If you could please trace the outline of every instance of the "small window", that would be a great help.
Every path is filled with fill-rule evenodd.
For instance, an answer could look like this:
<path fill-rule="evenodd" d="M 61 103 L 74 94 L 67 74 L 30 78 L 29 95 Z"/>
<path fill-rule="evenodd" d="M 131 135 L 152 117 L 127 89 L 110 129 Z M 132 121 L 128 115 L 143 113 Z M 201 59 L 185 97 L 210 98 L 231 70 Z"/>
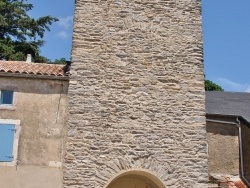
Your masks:
<path fill-rule="evenodd" d="M 15 165 L 17 160 L 17 153 L 19 137 L 21 127 L 20 126 L 20 120 L 14 120 L 4 119 L 0 119 L 0 166 L 3 165 Z"/>
<path fill-rule="evenodd" d="M 1 92 L 1 105 L 13 105 L 13 91 L 3 90 Z"/>

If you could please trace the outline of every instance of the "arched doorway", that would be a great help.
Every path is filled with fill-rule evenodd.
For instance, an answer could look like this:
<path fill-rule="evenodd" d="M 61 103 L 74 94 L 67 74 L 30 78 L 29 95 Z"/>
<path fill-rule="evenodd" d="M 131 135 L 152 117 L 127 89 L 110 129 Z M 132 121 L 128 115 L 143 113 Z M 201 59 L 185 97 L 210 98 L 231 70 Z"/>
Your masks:
<path fill-rule="evenodd" d="M 165 187 L 161 181 L 155 176 L 148 172 L 136 170 L 130 170 L 132 171 L 127 171 L 122 173 L 118 175 L 110 181 L 110 183 L 105 187 L 108 188 L 165 188 Z"/>

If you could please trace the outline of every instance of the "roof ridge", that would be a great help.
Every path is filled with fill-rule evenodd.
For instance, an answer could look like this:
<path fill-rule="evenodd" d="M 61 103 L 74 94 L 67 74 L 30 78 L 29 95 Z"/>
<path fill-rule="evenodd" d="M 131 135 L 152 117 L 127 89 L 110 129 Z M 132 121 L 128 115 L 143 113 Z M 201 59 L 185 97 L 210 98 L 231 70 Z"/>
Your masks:
<path fill-rule="evenodd" d="M 32 65 L 45 65 L 60 66 L 65 66 L 65 64 L 61 64 L 49 63 L 43 63 L 33 62 L 19 61 L 8 61 L 0 60 L 0 63 L 22 63 Z"/>

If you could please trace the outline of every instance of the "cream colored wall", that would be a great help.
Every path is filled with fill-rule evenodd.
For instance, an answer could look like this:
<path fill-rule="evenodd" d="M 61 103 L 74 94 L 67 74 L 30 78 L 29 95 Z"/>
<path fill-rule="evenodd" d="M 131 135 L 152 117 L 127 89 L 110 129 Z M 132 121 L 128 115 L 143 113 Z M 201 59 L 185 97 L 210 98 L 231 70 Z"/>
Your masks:
<path fill-rule="evenodd" d="M 207 123 L 206 127 L 207 131 L 208 153 L 208 170 L 209 174 L 217 173 L 222 174 L 232 174 L 236 175 L 239 174 L 239 149 L 238 130 L 236 126 L 236 125 L 225 124 L 208 122 Z"/>
<path fill-rule="evenodd" d="M 0 109 L 0 119 L 15 119 L 21 121 L 21 130 L 18 148 L 18 165 L 10 167 L 1 167 L 0 174 L 0 188 L 18 188 L 22 187 L 53 188 L 62 187 L 62 172 L 61 167 L 63 155 L 63 149 L 64 141 L 63 139 L 67 105 L 67 99 L 68 81 L 51 80 L 41 79 L 18 78 L 8 77 L 0 77 L 0 89 L 9 86 L 14 87 L 16 91 L 16 107 L 14 110 Z M 13 177 L 10 182 L 9 177 Z"/>
<path fill-rule="evenodd" d="M 57 188 L 62 187 L 62 178 L 61 180 L 62 174 L 62 170 L 59 168 L 53 168 L 38 166 L 33 165 L 31 166 L 21 165 L 17 167 L 17 171 L 15 167 L 5 167 L 1 166 L 0 169 L 0 187 L 3 188 Z"/>

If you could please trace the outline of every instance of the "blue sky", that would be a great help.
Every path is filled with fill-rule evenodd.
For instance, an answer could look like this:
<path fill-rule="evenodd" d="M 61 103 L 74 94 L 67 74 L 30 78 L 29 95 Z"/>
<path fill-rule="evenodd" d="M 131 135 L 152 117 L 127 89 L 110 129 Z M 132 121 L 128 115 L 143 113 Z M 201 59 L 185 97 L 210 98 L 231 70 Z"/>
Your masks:
<path fill-rule="evenodd" d="M 52 60 L 63 58 L 70 59 L 72 42 L 72 32 L 73 20 L 74 4 L 74 0 L 27 0 L 27 2 L 33 4 L 33 9 L 29 13 L 30 16 L 36 18 L 49 15 L 59 18 L 60 21 L 53 23 L 50 27 L 51 32 L 46 32 L 43 39 L 46 43 L 41 49 L 41 55 L 42 55 Z"/>
<path fill-rule="evenodd" d="M 231 91 L 250 92 L 250 76 L 249 72 L 250 68 L 250 0 L 202 0 L 203 31 L 204 47 L 204 61 L 206 78 L 215 82 L 223 87 L 227 91 Z M 34 6 L 33 10 L 28 13 L 33 17 L 38 17 L 48 15 L 57 17 L 61 20 L 51 26 L 51 32 L 47 32 L 44 39 L 46 42 L 45 46 L 41 49 L 41 54 L 52 60 L 62 58 L 70 59 L 72 34 L 73 18 L 74 4 L 74 0 L 28 0 L 28 2 L 33 4 Z"/>
<path fill-rule="evenodd" d="M 211 80 L 219 84 L 227 91 L 233 91 L 250 92 L 250 76 L 249 72 L 250 68 L 250 0 L 203 0 L 203 29 L 204 51 L 204 61 L 206 78 Z"/>

